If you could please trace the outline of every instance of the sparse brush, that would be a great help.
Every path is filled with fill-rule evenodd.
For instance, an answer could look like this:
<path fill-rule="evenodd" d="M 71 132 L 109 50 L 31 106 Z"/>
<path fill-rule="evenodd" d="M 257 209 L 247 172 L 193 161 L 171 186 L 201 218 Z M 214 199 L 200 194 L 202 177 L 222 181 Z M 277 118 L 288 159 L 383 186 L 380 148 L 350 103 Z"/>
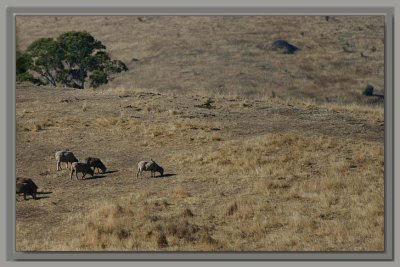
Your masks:
<path fill-rule="evenodd" d="M 238 206 L 236 202 L 233 203 L 228 206 L 228 208 L 226 214 L 231 216 L 232 215 L 238 210 Z"/>
<path fill-rule="evenodd" d="M 42 130 L 43 128 L 41 124 L 35 124 L 33 131 L 37 131 L 35 132 Z"/>
<path fill-rule="evenodd" d="M 96 121 L 97 124 L 102 127 L 117 126 L 123 126 L 130 122 L 121 117 L 100 117 L 102 118 L 97 118 Z"/>
<path fill-rule="evenodd" d="M 180 114 L 180 112 L 174 109 L 175 110 L 168 110 L 168 114 L 172 116 Z"/>
<path fill-rule="evenodd" d="M 184 210 L 183 215 L 183 216 L 188 217 L 193 217 L 194 216 L 193 212 L 189 209 L 188 208 Z"/>
<path fill-rule="evenodd" d="M 172 195 L 173 196 L 180 198 L 186 198 L 191 196 L 191 193 L 186 189 L 182 186 L 179 185 L 171 189 L 170 192 Z"/>
<path fill-rule="evenodd" d="M 214 133 L 213 135 L 212 133 L 211 140 L 214 141 L 222 141 L 222 138 L 220 134 L 216 133 Z"/>
<path fill-rule="evenodd" d="M 38 122 L 35 123 L 32 129 L 32 131 L 37 132 L 45 129 L 51 126 L 53 126 L 53 122 L 49 119 L 48 119 Z"/>
<path fill-rule="evenodd" d="M 88 107 L 87 106 L 87 101 L 85 100 L 82 104 L 82 110 L 83 112 L 87 111 Z"/>
<path fill-rule="evenodd" d="M 163 248 L 168 247 L 169 244 L 166 236 L 164 233 L 162 233 L 158 235 L 157 240 L 157 245 L 159 248 Z"/>

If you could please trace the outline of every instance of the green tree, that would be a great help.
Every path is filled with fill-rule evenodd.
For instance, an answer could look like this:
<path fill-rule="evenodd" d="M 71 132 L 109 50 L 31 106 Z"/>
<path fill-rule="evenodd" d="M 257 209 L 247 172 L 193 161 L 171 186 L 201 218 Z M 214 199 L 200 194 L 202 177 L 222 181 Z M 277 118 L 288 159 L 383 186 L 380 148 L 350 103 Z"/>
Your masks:
<path fill-rule="evenodd" d="M 100 85 L 102 84 L 106 84 L 108 82 L 107 75 L 107 74 L 100 70 L 94 70 L 90 76 L 91 82 L 90 86 L 94 88 L 96 88 Z"/>
<path fill-rule="evenodd" d="M 87 32 L 79 32 L 73 31 L 61 34 L 57 39 L 47 38 L 42 38 L 35 41 L 30 45 L 25 53 L 20 55 L 30 63 L 24 65 L 22 59 L 19 65 L 17 61 L 17 69 L 28 69 L 28 71 L 24 71 L 25 76 L 27 72 L 34 73 L 39 76 L 42 83 L 54 86 L 60 85 L 83 89 L 88 79 L 90 79 L 90 86 L 97 87 L 108 82 L 110 75 L 123 71 L 129 70 L 122 61 L 111 59 L 106 51 L 106 47 Z"/>

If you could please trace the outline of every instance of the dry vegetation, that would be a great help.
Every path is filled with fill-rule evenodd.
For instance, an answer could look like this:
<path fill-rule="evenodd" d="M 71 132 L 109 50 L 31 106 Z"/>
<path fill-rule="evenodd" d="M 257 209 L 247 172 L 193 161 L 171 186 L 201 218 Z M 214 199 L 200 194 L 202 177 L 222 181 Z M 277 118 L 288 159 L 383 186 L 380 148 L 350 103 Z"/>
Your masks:
<path fill-rule="evenodd" d="M 377 17 L 310 17 L 145 17 L 140 20 L 135 17 L 20 17 L 16 19 L 18 49 L 24 49 L 35 38 L 53 36 L 68 30 L 87 30 L 103 42 L 115 57 L 127 63 L 131 71 L 119 75 L 103 88 L 81 90 L 41 87 L 19 84 L 16 90 L 16 150 L 17 176 L 30 176 L 39 186 L 39 200 L 16 201 L 16 239 L 18 251 L 320 251 L 384 251 L 384 118 L 383 103 L 380 98 L 362 96 L 361 91 L 368 82 L 383 91 L 383 18 Z M 69 148 L 81 160 L 88 156 L 100 157 L 109 171 L 85 180 L 70 180 L 68 170 L 56 171 L 54 151 Z M 145 178 L 136 179 L 136 164 L 139 160 L 154 158 L 165 170 L 165 177 L 150 178 L 150 173 L 144 173 Z M 275 54 L 267 46 L 277 38 L 287 39 L 302 49 L 293 55 Z"/>

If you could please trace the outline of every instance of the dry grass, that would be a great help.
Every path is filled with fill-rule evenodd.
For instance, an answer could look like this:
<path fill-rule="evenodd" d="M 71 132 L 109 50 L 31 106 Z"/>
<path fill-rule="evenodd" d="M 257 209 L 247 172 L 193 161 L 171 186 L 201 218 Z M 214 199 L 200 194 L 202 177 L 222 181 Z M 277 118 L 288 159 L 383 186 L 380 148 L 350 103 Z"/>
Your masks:
<path fill-rule="evenodd" d="M 336 16 L 328 21 L 322 16 L 234 16 L 214 17 L 206 16 L 184 17 L 173 16 L 147 17 L 146 21 L 140 21 L 136 16 L 119 16 L 109 17 L 93 16 L 89 17 L 79 16 L 46 16 L 17 17 L 17 50 L 23 51 L 33 40 L 42 37 L 54 37 L 63 32 L 73 30 L 85 30 L 92 34 L 106 45 L 112 56 L 125 62 L 130 69 L 127 73 L 118 74 L 109 84 L 96 90 L 101 91 L 108 88 L 144 88 L 161 92 L 173 92 L 178 95 L 185 92 L 202 95 L 223 96 L 243 96 L 254 99 L 265 96 L 275 95 L 281 97 L 291 96 L 333 102 L 370 102 L 371 98 L 362 96 L 361 91 L 368 84 L 373 84 L 378 91 L 383 92 L 384 52 L 384 20 L 382 16 Z M 283 55 L 271 51 L 271 43 L 278 39 L 285 39 L 302 49 L 298 53 L 291 55 Z M 47 24 L 53 28 L 42 27 Z"/>
<path fill-rule="evenodd" d="M 379 17 L 334 17 L 327 21 L 321 17 L 147 17 L 141 22 L 135 17 L 64 17 L 17 17 L 18 49 L 23 50 L 33 40 L 39 37 L 55 36 L 67 30 L 87 30 L 101 40 L 110 50 L 112 56 L 127 63 L 131 71 L 117 75 L 108 85 L 95 89 L 75 90 L 19 85 L 16 91 L 17 142 L 16 153 L 16 175 L 32 177 L 42 193 L 39 200 L 19 201 L 16 208 L 17 220 L 17 251 L 382 251 L 384 247 L 384 120 L 383 102 L 361 96 L 361 90 L 367 82 L 373 84 L 379 89 L 383 89 L 383 20 Z M 90 155 L 101 158 L 110 172 L 79 181 L 69 179 L 69 171 L 55 171 L 54 151 L 69 148 L 80 160 Z M 165 168 L 165 176 L 153 178 L 146 172 L 141 179 L 136 179 L 137 161 L 154 159 Z M 296 55 L 281 55 L 268 50 L 269 43 L 278 38 L 286 39 L 302 48 Z M 50 30 L 42 25 L 55 25 Z"/>

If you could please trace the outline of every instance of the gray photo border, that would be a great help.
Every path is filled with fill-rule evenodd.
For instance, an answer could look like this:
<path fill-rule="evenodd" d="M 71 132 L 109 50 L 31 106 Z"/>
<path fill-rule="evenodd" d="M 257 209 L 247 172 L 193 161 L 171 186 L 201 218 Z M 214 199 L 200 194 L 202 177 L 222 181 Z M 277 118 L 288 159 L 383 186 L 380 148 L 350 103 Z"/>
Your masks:
<path fill-rule="evenodd" d="M 6 88 L 11 89 L 6 91 L 6 148 L 7 152 L 6 169 L 6 199 L 7 203 L 6 218 L 6 257 L 8 261 L 36 261 L 40 260 L 59 261 L 113 261 L 117 260 L 156 261 L 277 261 L 370 261 L 394 261 L 394 255 L 394 7 L 388 7 L 267 7 L 263 6 L 257 7 L 161 7 L 92 7 L 88 6 L 84 7 L 59 7 L 8 6 L 6 10 L 6 65 L 12 67 L 6 69 Z M 15 100 L 15 50 L 16 46 L 15 19 L 16 15 L 381 15 L 385 17 L 385 155 L 385 252 L 17 252 L 15 234 L 15 207 L 14 182 L 16 166 L 15 159 Z"/>

